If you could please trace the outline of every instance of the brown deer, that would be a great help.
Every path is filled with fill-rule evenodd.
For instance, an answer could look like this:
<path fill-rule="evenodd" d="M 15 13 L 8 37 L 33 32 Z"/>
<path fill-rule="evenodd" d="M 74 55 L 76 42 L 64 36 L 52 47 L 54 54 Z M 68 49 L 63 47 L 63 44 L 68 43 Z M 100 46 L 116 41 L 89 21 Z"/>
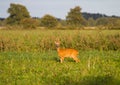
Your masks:
<path fill-rule="evenodd" d="M 65 57 L 66 58 L 67 57 L 72 58 L 77 62 L 79 62 L 80 61 L 77 56 L 78 56 L 78 51 L 74 49 L 70 49 L 66 48 L 64 49 L 60 48 L 60 41 L 58 40 L 54 42 L 56 43 L 55 44 L 57 48 L 58 55 L 60 58 L 60 62 L 62 63 Z"/>

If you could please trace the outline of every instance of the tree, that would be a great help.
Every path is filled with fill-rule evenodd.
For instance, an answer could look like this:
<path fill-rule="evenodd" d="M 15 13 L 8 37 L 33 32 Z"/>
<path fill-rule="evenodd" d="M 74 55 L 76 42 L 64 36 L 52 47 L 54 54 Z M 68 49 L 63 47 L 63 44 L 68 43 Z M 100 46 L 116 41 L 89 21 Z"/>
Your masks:
<path fill-rule="evenodd" d="M 11 3 L 10 6 L 9 10 L 8 8 L 8 13 L 10 14 L 8 18 L 6 20 L 7 24 L 14 25 L 15 25 L 18 24 L 16 25 L 20 24 L 20 21 L 25 18 L 30 18 L 29 12 L 28 11 L 25 6 L 18 4 Z"/>
<path fill-rule="evenodd" d="M 66 21 L 68 25 L 73 25 L 77 26 L 86 25 L 86 22 L 82 15 L 81 10 L 82 9 L 78 6 L 74 7 L 76 8 L 70 9 L 70 13 L 69 11 L 68 14 L 66 17 Z"/>
<path fill-rule="evenodd" d="M 58 25 L 58 22 L 56 18 L 48 14 L 47 14 L 41 18 L 41 26 L 46 27 L 54 27 Z"/>
<path fill-rule="evenodd" d="M 107 25 L 109 29 L 120 29 L 120 19 L 118 18 L 108 18 L 108 25 Z"/>
<path fill-rule="evenodd" d="M 88 26 L 95 26 L 96 25 L 96 21 L 92 18 L 89 18 L 88 21 Z"/>
<path fill-rule="evenodd" d="M 108 18 L 101 17 L 103 18 L 99 18 L 95 21 L 97 21 L 96 24 L 97 26 L 101 26 L 99 25 L 103 26 L 107 26 L 109 23 Z"/>
<path fill-rule="evenodd" d="M 120 29 L 120 19 L 119 18 L 115 18 L 111 17 L 106 18 L 102 17 L 104 18 L 98 18 L 96 21 L 96 25 L 98 26 L 102 26 L 106 28 L 107 29 Z"/>

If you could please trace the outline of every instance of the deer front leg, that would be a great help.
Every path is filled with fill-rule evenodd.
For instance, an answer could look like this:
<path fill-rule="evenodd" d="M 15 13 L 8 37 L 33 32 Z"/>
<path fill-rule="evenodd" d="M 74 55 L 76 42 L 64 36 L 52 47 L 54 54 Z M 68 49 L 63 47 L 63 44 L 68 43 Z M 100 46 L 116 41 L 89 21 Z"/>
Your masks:
<path fill-rule="evenodd" d="M 64 58 L 62 56 L 60 59 L 61 64 L 63 62 Z"/>
<path fill-rule="evenodd" d="M 77 57 L 73 57 L 73 59 L 74 59 L 76 63 L 80 62 L 80 61 Z"/>

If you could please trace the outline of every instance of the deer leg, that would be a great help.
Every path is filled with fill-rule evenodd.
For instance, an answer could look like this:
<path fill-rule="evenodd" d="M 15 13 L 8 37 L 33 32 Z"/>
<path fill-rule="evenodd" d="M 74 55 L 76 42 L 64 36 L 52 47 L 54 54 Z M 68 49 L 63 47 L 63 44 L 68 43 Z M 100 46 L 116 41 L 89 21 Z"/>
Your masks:
<path fill-rule="evenodd" d="M 81 61 L 76 57 L 72 58 L 76 61 L 76 63 Z"/>
<path fill-rule="evenodd" d="M 61 59 L 60 57 L 60 62 L 62 63 L 64 59 L 63 56 Z"/>

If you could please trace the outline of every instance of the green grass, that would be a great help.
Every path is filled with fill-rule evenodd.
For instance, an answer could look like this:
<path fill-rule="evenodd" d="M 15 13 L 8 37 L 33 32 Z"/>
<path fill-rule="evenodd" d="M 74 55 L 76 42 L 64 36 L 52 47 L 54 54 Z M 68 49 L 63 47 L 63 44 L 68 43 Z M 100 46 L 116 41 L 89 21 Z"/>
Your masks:
<path fill-rule="evenodd" d="M 64 62 L 61 64 L 57 55 L 57 53 L 56 51 L 38 52 L 1 52 L 0 55 L 0 85 L 119 85 L 120 83 L 120 51 L 99 51 L 94 50 L 90 51 L 79 51 L 79 59 L 82 61 L 78 63 L 75 63 L 72 59 L 66 58 Z"/>
<path fill-rule="evenodd" d="M 120 31 L 118 30 L 0 30 L 0 85 L 120 85 Z M 79 52 L 79 57 L 80 61 L 79 63 L 75 63 L 72 59 L 65 59 L 65 60 L 62 64 L 59 62 L 59 58 L 56 51 L 56 46 L 55 48 L 54 42 L 57 37 L 61 40 L 61 47 L 70 48 L 74 48 L 78 50 Z"/>

